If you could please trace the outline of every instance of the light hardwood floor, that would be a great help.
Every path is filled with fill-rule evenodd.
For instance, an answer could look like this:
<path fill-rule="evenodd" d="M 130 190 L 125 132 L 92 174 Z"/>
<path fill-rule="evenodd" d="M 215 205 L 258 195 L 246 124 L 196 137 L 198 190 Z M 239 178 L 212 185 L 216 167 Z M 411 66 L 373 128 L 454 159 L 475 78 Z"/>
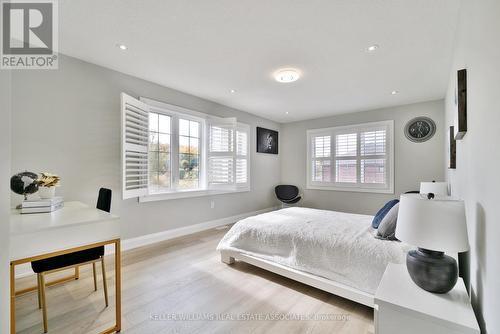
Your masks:
<path fill-rule="evenodd" d="M 369 308 L 260 269 L 244 263 L 239 263 L 229 266 L 220 262 L 219 253 L 214 249 L 226 230 L 212 230 L 124 252 L 122 258 L 122 333 L 163 333 L 326 333 L 359 334 L 373 333 L 373 310 Z M 95 333 L 112 325 L 114 318 L 114 260 L 106 256 L 108 288 L 110 295 L 110 306 L 105 310 L 101 279 L 99 274 L 98 291 L 94 291 L 91 267 L 81 268 L 80 280 L 46 288 L 49 320 L 49 333 Z M 17 329 L 22 333 L 43 333 L 41 322 L 41 312 L 38 308 L 36 292 L 17 297 Z M 334 320 L 269 320 L 269 317 L 306 317 L 311 316 L 331 316 Z M 36 283 L 34 276 L 17 280 L 18 290 Z M 226 320 L 208 320 L 208 318 L 218 316 Z M 244 320 L 252 318 L 262 317 L 262 320 Z M 179 320 L 180 317 L 189 317 L 189 320 Z M 59 274 L 54 274 L 52 278 L 57 278 Z"/>

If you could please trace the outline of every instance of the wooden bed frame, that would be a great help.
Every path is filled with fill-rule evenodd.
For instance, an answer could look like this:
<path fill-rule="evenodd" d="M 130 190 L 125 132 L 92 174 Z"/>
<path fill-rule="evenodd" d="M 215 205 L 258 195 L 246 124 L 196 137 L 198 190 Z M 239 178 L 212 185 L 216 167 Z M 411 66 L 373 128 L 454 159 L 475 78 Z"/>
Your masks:
<path fill-rule="evenodd" d="M 291 268 L 266 260 L 238 252 L 230 251 L 221 251 L 221 262 L 228 264 L 233 264 L 236 260 L 244 262 L 261 268 L 305 284 L 333 294 L 353 301 L 374 308 L 374 295 L 368 293 L 328 279 Z"/>

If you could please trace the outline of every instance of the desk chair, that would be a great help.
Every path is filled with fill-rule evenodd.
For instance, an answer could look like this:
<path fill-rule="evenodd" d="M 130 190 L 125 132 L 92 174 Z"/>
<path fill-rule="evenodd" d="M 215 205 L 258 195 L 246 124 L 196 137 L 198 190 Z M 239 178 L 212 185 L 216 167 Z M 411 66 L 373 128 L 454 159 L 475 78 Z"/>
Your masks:
<path fill-rule="evenodd" d="M 101 262 L 102 275 L 105 301 L 105 306 L 108 307 L 108 296 L 104 256 L 104 246 L 100 246 L 94 248 L 31 262 L 31 266 L 33 270 L 37 275 L 38 291 L 38 306 L 42 309 L 43 325 L 44 333 L 47 333 L 48 327 L 46 297 L 45 289 L 46 285 L 45 279 L 45 275 L 55 272 L 67 269 L 74 268 L 77 273 L 78 267 L 87 264 L 92 264 L 94 284 L 94 290 L 97 291 L 97 286 L 96 263 Z M 112 192 L 110 189 L 100 188 L 96 208 L 110 213 Z"/>

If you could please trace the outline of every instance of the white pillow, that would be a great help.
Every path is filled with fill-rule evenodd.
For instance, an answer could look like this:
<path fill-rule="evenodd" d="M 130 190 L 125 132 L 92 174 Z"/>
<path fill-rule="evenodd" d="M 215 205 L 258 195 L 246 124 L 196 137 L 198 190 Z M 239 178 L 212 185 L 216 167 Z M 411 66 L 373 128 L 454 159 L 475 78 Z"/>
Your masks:
<path fill-rule="evenodd" d="M 377 233 L 377 237 L 382 239 L 393 240 L 398 240 L 395 236 L 395 232 L 397 223 L 398 212 L 399 208 L 399 202 L 393 206 L 382 220 L 378 228 Z"/>

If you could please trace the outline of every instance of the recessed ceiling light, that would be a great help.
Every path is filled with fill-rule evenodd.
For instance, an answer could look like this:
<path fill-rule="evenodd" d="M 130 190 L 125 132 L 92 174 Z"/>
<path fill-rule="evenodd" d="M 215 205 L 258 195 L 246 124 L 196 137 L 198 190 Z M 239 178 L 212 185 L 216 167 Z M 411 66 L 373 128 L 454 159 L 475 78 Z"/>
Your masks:
<path fill-rule="evenodd" d="M 391 93 L 391 95 L 395 95 L 399 93 L 397 90 L 393 90 Z"/>
<path fill-rule="evenodd" d="M 378 44 L 374 44 L 370 46 L 367 49 L 368 52 L 372 52 L 376 51 L 379 47 L 379 45 Z"/>
<path fill-rule="evenodd" d="M 287 111 L 284 113 L 287 115 L 290 113 Z"/>
<path fill-rule="evenodd" d="M 119 49 L 123 50 L 127 50 L 128 48 L 126 45 L 122 44 L 118 44 L 116 45 Z"/>
<path fill-rule="evenodd" d="M 230 93 L 234 93 L 237 91 L 235 89 L 231 89 L 230 92 Z"/>
<path fill-rule="evenodd" d="M 281 83 L 288 83 L 293 82 L 299 79 L 300 75 L 299 71 L 295 69 L 287 68 L 288 69 L 283 69 L 277 70 L 274 74 L 274 76 L 275 80 Z"/>

